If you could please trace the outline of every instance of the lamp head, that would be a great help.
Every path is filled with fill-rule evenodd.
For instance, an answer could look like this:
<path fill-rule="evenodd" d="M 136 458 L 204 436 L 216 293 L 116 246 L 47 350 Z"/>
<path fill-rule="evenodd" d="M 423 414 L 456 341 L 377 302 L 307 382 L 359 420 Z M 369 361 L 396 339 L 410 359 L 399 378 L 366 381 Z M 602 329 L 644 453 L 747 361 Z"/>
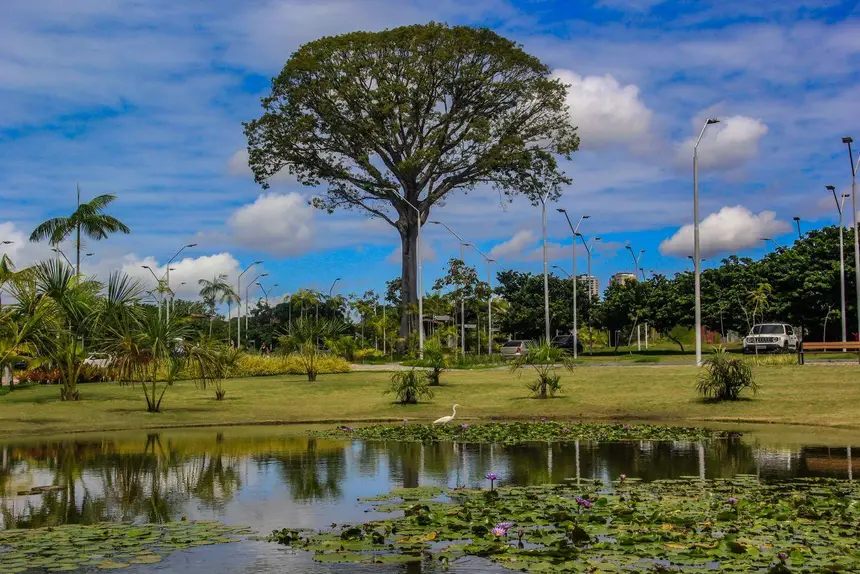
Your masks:
<path fill-rule="evenodd" d="M 151 269 L 151 267 L 147 265 L 144 265 L 140 267 L 147 269 Z"/>
<path fill-rule="evenodd" d="M 800 221 L 800 217 L 798 216 L 796 216 L 792 218 L 794 219 L 792 220 L 796 221 Z"/>
<path fill-rule="evenodd" d="M 843 143 L 849 144 L 853 143 L 853 138 L 851 137 L 843 137 L 842 140 Z"/>
<path fill-rule="evenodd" d="M 268 273 L 264 273 L 259 276 L 260 277 L 265 277 L 269 275 Z"/>
<path fill-rule="evenodd" d="M 0 244 L 4 245 L 8 245 L 14 243 L 14 241 L 10 240 L 5 240 L 1 242 L 0 243 Z"/>
<path fill-rule="evenodd" d="M 846 193 L 844 194 L 842 194 L 843 199 L 844 198 L 846 198 L 850 197 L 850 194 Z"/>
<path fill-rule="evenodd" d="M 626 245 L 625 247 L 632 252 L 633 250 L 631 246 L 630 245 Z"/>
<path fill-rule="evenodd" d="M 831 185 L 825 185 L 826 189 L 830 191 L 835 191 L 835 186 Z"/>
<path fill-rule="evenodd" d="M 763 241 L 769 241 L 772 239 L 768 237 L 761 237 L 760 240 Z"/>
<path fill-rule="evenodd" d="M 256 265 L 262 264 L 264 262 L 261 260 L 257 260 L 256 262 L 255 260 L 253 264 Z"/>
<path fill-rule="evenodd" d="M 187 248 L 192 248 L 197 246 L 197 244 L 195 243 L 190 244 L 186 245 Z"/>
<path fill-rule="evenodd" d="M 707 125 L 715 124 L 720 123 L 720 120 L 716 118 L 709 118 L 707 121 Z"/>
<path fill-rule="evenodd" d="M 557 208 L 557 211 L 562 213 L 566 213 L 566 209 L 562 208 Z"/>
<path fill-rule="evenodd" d="M 587 219 L 590 218 L 590 215 L 583 215 L 582 217 L 583 219 Z"/>
<path fill-rule="evenodd" d="M 595 236 L 594 241 L 600 241 L 603 239 L 600 237 L 596 237 Z"/>

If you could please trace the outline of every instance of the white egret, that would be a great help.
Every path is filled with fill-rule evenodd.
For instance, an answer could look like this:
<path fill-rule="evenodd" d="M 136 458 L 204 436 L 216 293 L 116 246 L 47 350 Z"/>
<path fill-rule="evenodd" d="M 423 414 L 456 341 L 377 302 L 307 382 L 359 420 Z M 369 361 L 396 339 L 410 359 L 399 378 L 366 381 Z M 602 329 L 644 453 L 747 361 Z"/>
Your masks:
<path fill-rule="evenodd" d="M 453 420 L 456 414 L 456 408 L 460 405 L 456 404 L 453 407 L 453 411 L 452 415 L 448 416 L 442 417 L 433 422 L 434 425 L 439 424 L 445 424 Z"/>

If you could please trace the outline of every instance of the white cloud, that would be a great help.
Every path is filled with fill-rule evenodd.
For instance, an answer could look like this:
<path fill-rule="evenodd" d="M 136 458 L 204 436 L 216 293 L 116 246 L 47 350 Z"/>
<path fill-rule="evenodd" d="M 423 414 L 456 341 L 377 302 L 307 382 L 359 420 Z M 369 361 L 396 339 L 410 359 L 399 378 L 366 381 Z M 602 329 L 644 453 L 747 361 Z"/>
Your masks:
<path fill-rule="evenodd" d="M 300 193 L 293 192 L 285 194 L 271 193 L 261 194 L 253 203 L 242 206 L 232 214 L 228 222 L 237 242 L 243 246 L 281 256 L 302 254 L 312 248 L 315 243 L 315 231 L 314 210 Z"/>
<path fill-rule="evenodd" d="M 211 279 L 220 274 L 227 274 L 229 279 L 234 280 L 238 275 L 239 262 L 229 253 L 223 253 L 193 257 L 188 257 L 175 261 L 171 264 L 170 281 L 170 286 L 178 298 L 191 299 L 199 299 L 198 279 Z M 139 279 L 149 288 L 155 287 L 155 280 L 150 272 L 142 267 L 148 265 L 159 278 L 166 275 L 167 268 L 165 264 L 160 264 L 153 256 L 148 256 L 142 259 L 132 253 L 124 257 L 119 267 L 123 272 L 132 277 Z M 100 261 L 98 267 L 109 267 L 111 262 Z M 240 295 L 244 300 L 244 292 Z"/>
<path fill-rule="evenodd" d="M 18 228 L 16 224 L 11 222 L 1 222 L 0 227 L 0 242 L 9 241 L 13 243 L 0 245 L 0 255 L 6 254 L 17 268 L 23 268 L 37 261 L 57 256 L 51 250 L 50 245 L 44 242 L 40 243 L 30 243 L 29 234 Z M 66 254 L 71 257 L 70 253 Z"/>
<path fill-rule="evenodd" d="M 525 250 L 533 245 L 537 239 L 535 233 L 530 230 L 520 230 L 513 235 L 510 239 L 494 246 L 489 252 L 488 257 L 499 260 L 508 259 L 512 259 L 520 257 Z"/>
<path fill-rule="evenodd" d="M 559 69 L 553 72 L 554 76 L 569 86 L 566 99 L 574 125 L 578 126 L 583 148 L 587 149 L 618 142 L 627 143 L 643 139 L 647 136 L 651 128 L 652 113 L 641 100 L 639 87 L 632 85 L 621 85 L 612 75 L 596 76 L 582 76 L 569 70 Z"/>
<path fill-rule="evenodd" d="M 732 207 L 723 207 L 719 212 L 708 215 L 700 224 L 700 249 L 702 257 L 709 257 L 723 253 L 730 253 L 753 247 L 761 243 L 761 238 L 778 236 L 791 230 L 791 226 L 785 222 L 777 220 L 774 211 L 763 211 L 757 215 L 745 207 L 740 205 Z M 665 255 L 687 256 L 693 253 L 693 224 L 682 226 L 672 237 L 664 240 L 660 246 L 660 252 Z"/>
<path fill-rule="evenodd" d="M 768 132 L 768 126 L 757 119 L 739 115 L 721 119 L 720 123 L 709 126 L 699 146 L 698 155 L 699 167 L 704 169 L 713 168 L 727 168 L 736 166 L 758 155 L 759 151 L 759 142 Z M 704 123 L 704 118 L 699 118 L 695 123 L 697 131 L 694 136 L 686 140 L 679 146 L 677 159 L 679 163 L 686 164 L 692 161 L 692 149 Z"/>

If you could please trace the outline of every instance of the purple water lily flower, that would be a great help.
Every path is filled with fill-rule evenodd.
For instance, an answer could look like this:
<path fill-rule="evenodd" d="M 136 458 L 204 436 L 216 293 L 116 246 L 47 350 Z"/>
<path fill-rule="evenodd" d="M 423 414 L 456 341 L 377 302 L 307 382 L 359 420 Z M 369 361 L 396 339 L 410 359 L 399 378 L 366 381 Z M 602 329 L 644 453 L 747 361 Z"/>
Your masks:
<path fill-rule="evenodd" d="M 619 476 L 619 480 L 623 482 L 627 477 L 626 478 L 626 474 L 620 474 Z"/>
<path fill-rule="evenodd" d="M 492 529 L 491 532 L 494 536 L 499 537 L 505 536 L 507 531 L 504 529 L 497 526 Z"/>
<path fill-rule="evenodd" d="M 562 430 L 563 433 L 568 433 L 569 431 L 570 430 L 566 427 L 565 426 Z"/>
<path fill-rule="evenodd" d="M 788 554 L 784 552 L 778 552 L 776 556 L 778 560 L 784 561 L 788 559 Z"/>
<path fill-rule="evenodd" d="M 542 417 L 540 420 L 540 422 L 547 422 L 547 418 L 546 417 Z"/>
<path fill-rule="evenodd" d="M 461 425 L 461 429 L 463 430 L 467 430 L 469 427 L 469 425 L 465 423 Z"/>
<path fill-rule="evenodd" d="M 739 501 L 737 498 L 732 497 L 727 499 L 727 503 L 731 505 L 737 505 Z"/>
<path fill-rule="evenodd" d="M 517 533 L 518 539 L 520 539 L 521 540 L 524 536 L 525 533 L 523 529 L 519 529 Z"/>
<path fill-rule="evenodd" d="M 511 529 L 514 525 L 514 523 L 507 521 L 503 522 L 501 522 L 497 524 L 496 523 L 496 527 L 500 527 L 507 531 Z"/>
<path fill-rule="evenodd" d="M 491 491 L 495 490 L 494 489 L 494 482 L 499 478 L 497 474 L 493 473 L 489 473 L 485 476 L 490 482 Z"/>
<path fill-rule="evenodd" d="M 629 424 L 625 424 L 624 429 L 625 431 L 629 431 L 631 428 Z"/>
<path fill-rule="evenodd" d="M 404 423 L 402 424 L 408 424 L 408 419 L 404 418 L 402 422 Z"/>

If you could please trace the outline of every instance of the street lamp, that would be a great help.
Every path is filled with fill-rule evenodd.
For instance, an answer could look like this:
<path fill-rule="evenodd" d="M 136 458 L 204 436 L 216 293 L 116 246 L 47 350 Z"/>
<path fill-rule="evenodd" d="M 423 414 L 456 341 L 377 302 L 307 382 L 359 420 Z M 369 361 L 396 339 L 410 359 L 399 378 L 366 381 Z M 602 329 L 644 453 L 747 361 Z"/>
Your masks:
<path fill-rule="evenodd" d="M 269 305 L 269 293 L 276 287 L 280 285 L 277 283 L 273 284 L 271 288 L 267 290 L 266 290 L 260 282 L 255 283 L 260 287 L 263 293 L 266 302 L 267 308 Z"/>
<path fill-rule="evenodd" d="M 695 277 L 694 281 L 695 315 L 695 322 L 696 362 L 697 366 L 701 366 L 702 362 L 702 332 L 701 309 L 701 277 L 700 254 L 699 209 L 698 178 L 698 147 L 703 137 L 708 126 L 714 124 L 719 123 L 720 120 L 713 118 L 708 118 L 694 146 L 693 159 L 693 179 L 694 191 L 693 206 L 694 228 L 694 273 Z"/>
<path fill-rule="evenodd" d="M 548 283 L 547 237 L 547 224 L 546 209 L 550 191 L 543 195 L 538 195 L 542 206 L 542 247 L 543 269 L 544 291 L 545 338 L 548 343 L 551 339 L 550 332 L 549 288 Z"/>
<path fill-rule="evenodd" d="M 336 283 L 340 281 L 341 281 L 342 278 L 341 277 L 337 277 L 333 282 L 328 292 L 328 297 L 331 298 L 333 289 Z"/>
<path fill-rule="evenodd" d="M 460 305 L 461 324 L 460 328 L 461 350 L 461 354 L 465 356 L 465 298 L 461 292 Z M 460 243 L 461 262 L 465 263 L 465 247 L 472 244 L 464 242 L 462 238 L 448 226 L 444 222 L 438 221 L 431 221 L 428 223 L 441 225 L 453 235 L 457 238 Z"/>
<path fill-rule="evenodd" d="M 0 245 L 9 245 L 14 243 L 14 241 L 10 240 L 3 240 L 5 241 L 0 241 Z"/>
<path fill-rule="evenodd" d="M 777 247 L 775 248 L 783 248 L 783 245 L 782 245 L 773 239 L 769 237 L 763 237 L 759 239 L 767 244 L 768 241 L 772 243 Z"/>
<path fill-rule="evenodd" d="M 170 284 L 170 270 L 171 272 L 170 264 L 187 248 L 192 248 L 198 245 L 194 243 L 185 245 L 176 252 L 167 262 L 166 280 L 166 284 L 169 294 Z M 170 319 L 171 305 L 173 299 L 172 294 L 167 306 L 167 321 L 169 322 Z"/>
<path fill-rule="evenodd" d="M 59 247 L 53 247 L 52 250 L 63 257 L 70 267 L 74 267 L 73 266 L 68 258 L 64 253 Z"/>
<path fill-rule="evenodd" d="M 795 222 L 797 227 L 798 234 L 798 238 L 802 240 L 802 235 L 800 223 L 800 216 L 796 216 L 792 218 Z"/>
<path fill-rule="evenodd" d="M 574 359 L 578 358 L 577 346 L 576 342 L 578 338 L 577 309 L 577 291 L 576 270 L 576 238 L 578 234 L 578 230 L 583 221 L 591 216 L 583 214 L 575 227 L 573 225 L 570 219 L 567 211 L 563 208 L 557 208 L 557 211 L 564 214 L 572 233 L 572 254 L 573 294 L 573 317 L 572 330 L 571 334 L 574 338 L 573 353 L 574 351 Z"/>
<path fill-rule="evenodd" d="M 638 278 L 639 273 L 640 269 L 639 261 L 641 257 L 645 252 L 645 250 L 640 250 L 637 254 L 630 245 L 626 245 L 626 249 L 629 250 L 634 261 L 634 278 Z M 643 271 L 643 282 L 645 279 Z"/>
<path fill-rule="evenodd" d="M 245 309 L 245 320 L 246 336 L 247 338 L 248 322 L 248 317 L 249 313 L 248 306 L 248 293 L 250 286 L 257 282 L 259 278 L 268 276 L 268 273 L 262 273 L 256 277 L 246 286 Z M 241 317 L 238 322 L 241 324 Z"/>
<path fill-rule="evenodd" d="M 257 260 L 252 263 L 240 273 L 237 279 L 237 297 L 241 296 L 241 279 L 244 274 L 256 265 L 262 264 L 263 260 Z M 237 305 L 237 350 L 241 345 L 241 300 Z M 228 319 L 228 325 L 229 323 L 229 317 Z"/>
<path fill-rule="evenodd" d="M 421 228 L 422 226 L 420 209 L 414 205 L 402 194 L 395 190 L 395 193 L 409 206 L 416 211 L 417 217 L 417 237 L 416 248 L 417 254 L 418 306 L 419 322 L 418 320 L 419 343 L 419 358 L 423 359 L 424 343 L 423 308 L 423 273 L 421 243 Z"/>
<path fill-rule="evenodd" d="M 841 194 L 841 200 L 837 198 L 836 189 L 834 185 L 826 185 L 826 189 L 832 193 L 837 209 L 839 216 L 839 238 L 840 260 L 840 282 L 842 339 L 843 343 L 847 341 L 847 326 L 846 307 L 845 284 L 844 247 L 844 236 L 843 213 L 845 199 L 850 196 L 847 194 Z"/>
<path fill-rule="evenodd" d="M 490 258 L 485 254 L 476 246 L 472 244 L 468 244 L 486 260 L 488 273 L 488 287 L 489 291 L 488 296 L 488 355 L 492 355 L 492 298 L 491 275 L 491 267 L 492 263 L 498 263 L 495 259 Z"/>
<path fill-rule="evenodd" d="M 841 139 L 848 147 L 849 157 L 852 173 L 852 190 L 851 194 L 852 198 L 853 227 L 854 235 L 855 259 L 855 280 L 857 285 L 860 286 L 860 232 L 858 232 L 856 185 L 856 176 L 860 162 L 860 157 L 856 165 L 854 162 L 852 148 L 853 138 L 849 137 L 845 137 Z M 860 333 L 860 287 L 857 288 L 857 301 L 858 333 Z"/>
<path fill-rule="evenodd" d="M 591 261 L 592 263 L 592 250 L 594 245 L 597 241 L 601 241 L 601 237 L 594 237 L 589 243 L 581 233 L 578 235 L 582 242 L 587 252 L 587 284 L 588 288 L 587 292 L 589 297 L 589 310 L 590 310 L 591 299 L 593 296 L 591 287 L 593 283 Z M 589 354 L 593 354 L 593 341 L 591 321 L 590 311 L 588 320 L 589 324 Z M 594 295 L 599 295 L 599 293 L 595 293 Z"/>

